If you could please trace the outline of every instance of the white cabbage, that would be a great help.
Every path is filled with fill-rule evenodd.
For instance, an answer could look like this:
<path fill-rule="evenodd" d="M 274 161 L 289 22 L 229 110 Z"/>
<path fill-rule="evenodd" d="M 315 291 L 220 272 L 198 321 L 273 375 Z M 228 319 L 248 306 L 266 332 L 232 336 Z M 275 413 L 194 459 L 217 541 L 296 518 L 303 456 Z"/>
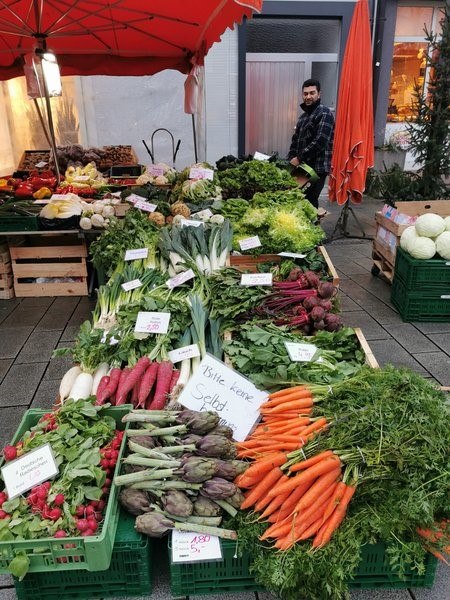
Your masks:
<path fill-rule="evenodd" d="M 425 259 L 423 260 L 431 259 L 435 255 L 436 251 L 436 247 L 435 243 L 432 239 L 428 237 L 419 236 L 416 238 L 411 240 L 408 246 L 408 251 L 410 255 L 417 259 Z"/>
<path fill-rule="evenodd" d="M 438 236 L 435 241 L 436 249 L 438 253 L 442 258 L 446 260 L 450 260 L 450 229 L 449 231 L 445 231 Z"/>
<path fill-rule="evenodd" d="M 432 213 L 428 213 L 418 217 L 415 223 L 416 232 L 420 236 L 431 238 L 435 237 L 442 233 L 445 229 L 445 222 L 443 218 L 436 214 Z"/>

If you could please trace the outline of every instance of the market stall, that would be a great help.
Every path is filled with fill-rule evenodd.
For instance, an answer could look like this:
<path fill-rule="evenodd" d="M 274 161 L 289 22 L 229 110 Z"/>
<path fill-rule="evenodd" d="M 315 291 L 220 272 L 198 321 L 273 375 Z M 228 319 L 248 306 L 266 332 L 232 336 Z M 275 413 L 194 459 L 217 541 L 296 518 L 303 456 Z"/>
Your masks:
<path fill-rule="evenodd" d="M 27 465 L 34 480 L 15 491 L 16 479 L 2 472 L 7 491 L 0 497 L 0 570 L 14 573 L 17 597 L 62 597 L 74 586 L 87 596 L 151 594 L 152 553 L 166 552 L 164 535 L 168 534 L 172 593 L 177 596 L 223 591 L 268 590 L 282 598 L 342 598 L 350 587 L 370 588 L 432 585 L 438 555 L 443 558 L 448 539 L 446 515 L 448 429 L 444 395 L 432 383 L 406 369 L 378 368 L 361 333 L 345 326 L 339 313 L 339 280 L 319 242 L 324 236 L 313 210 L 282 163 L 248 160 L 219 171 L 207 164 L 196 164 L 177 175 L 170 192 L 149 182 L 160 175 L 144 172 L 138 185 L 120 190 L 121 202 L 129 206 L 123 218 L 114 217 L 91 245 L 91 258 L 104 275 L 92 319 L 83 323 L 73 347 L 56 351 L 72 357 L 73 365 L 63 377 L 53 412 L 29 411 L 4 455 L 9 473 L 50 444 L 60 473 L 39 476 Z M 134 578 L 131 563 L 142 566 L 142 575 Z"/>

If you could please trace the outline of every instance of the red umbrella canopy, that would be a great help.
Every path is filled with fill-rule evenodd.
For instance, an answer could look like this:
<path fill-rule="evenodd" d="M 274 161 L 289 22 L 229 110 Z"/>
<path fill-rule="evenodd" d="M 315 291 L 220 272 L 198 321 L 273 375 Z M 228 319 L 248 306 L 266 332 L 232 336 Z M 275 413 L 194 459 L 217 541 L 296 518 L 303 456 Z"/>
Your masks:
<path fill-rule="evenodd" d="M 225 29 L 241 21 L 244 16 L 251 16 L 253 10 L 261 11 L 262 0 L 106 0 L 0 0 L 0 81 L 23 75 L 23 56 L 39 47 L 47 48 L 55 53 L 63 75 L 150 75 L 167 68 L 176 69 L 184 73 L 189 72 L 193 62 L 201 64 L 204 57 L 213 43 L 219 40 Z"/>
<path fill-rule="evenodd" d="M 368 4 L 367 0 L 358 0 L 353 15 L 343 61 L 340 79 L 334 141 L 329 188 L 329 199 L 341 205 L 350 200 L 355 203 L 361 203 L 368 168 L 373 166 L 374 152 L 373 125 L 372 66 L 371 39 Z"/>

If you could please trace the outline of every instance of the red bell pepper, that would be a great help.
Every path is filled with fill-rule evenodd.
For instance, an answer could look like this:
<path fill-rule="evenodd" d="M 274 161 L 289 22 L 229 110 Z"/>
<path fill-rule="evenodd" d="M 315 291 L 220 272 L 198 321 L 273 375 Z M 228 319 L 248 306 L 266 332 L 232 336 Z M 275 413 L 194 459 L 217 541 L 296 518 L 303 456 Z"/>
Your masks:
<path fill-rule="evenodd" d="M 28 198 L 32 197 L 33 193 L 34 190 L 32 186 L 27 183 L 22 183 L 16 188 L 14 193 L 17 198 Z"/>

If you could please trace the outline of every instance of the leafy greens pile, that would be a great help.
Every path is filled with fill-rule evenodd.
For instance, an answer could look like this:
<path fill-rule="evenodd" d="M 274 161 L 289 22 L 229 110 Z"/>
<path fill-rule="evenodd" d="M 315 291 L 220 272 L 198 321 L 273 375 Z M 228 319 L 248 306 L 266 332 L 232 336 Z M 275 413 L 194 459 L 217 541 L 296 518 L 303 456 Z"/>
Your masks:
<path fill-rule="evenodd" d="M 355 377 L 333 386 L 333 391 L 320 401 L 314 410 L 335 422 L 319 439 L 319 449 L 344 450 L 359 463 L 359 483 L 345 519 L 329 543 L 324 547 L 312 552 L 310 542 L 297 543 L 289 551 L 280 553 L 257 539 L 268 526 L 257 522 L 253 513 L 239 513 L 231 525 L 238 529 L 240 548 L 252 557 L 252 571 L 259 583 L 284 600 L 340 600 L 348 598 L 348 583 L 356 573 L 363 545 L 385 542 L 391 567 L 399 577 L 414 571 L 423 575 L 425 550 L 416 531 L 417 527 L 430 526 L 435 521 L 449 516 L 450 465 L 448 453 L 450 432 L 444 394 L 435 389 L 431 383 L 409 370 L 391 367 L 372 369 L 365 367 Z"/>
<path fill-rule="evenodd" d="M 297 181 L 285 170 L 280 169 L 270 162 L 255 160 L 251 160 L 243 163 L 236 167 L 228 169 L 224 171 L 219 171 L 218 174 L 223 196 L 229 198 L 240 197 L 246 199 L 251 199 L 256 192 L 283 190 L 298 187 Z"/>

